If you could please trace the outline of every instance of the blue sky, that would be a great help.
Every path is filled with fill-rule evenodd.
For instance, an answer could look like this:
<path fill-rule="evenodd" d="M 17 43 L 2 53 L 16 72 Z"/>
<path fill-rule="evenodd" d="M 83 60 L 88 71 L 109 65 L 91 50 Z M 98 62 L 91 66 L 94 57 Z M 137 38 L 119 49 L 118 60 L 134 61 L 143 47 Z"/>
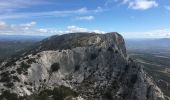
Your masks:
<path fill-rule="evenodd" d="M 48 36 L 56 34 L 62 34 L 72 32 L 78 32 L 78 31 L 82 32 L 86 31 L 91 32 L 97 32 L 101 33 L 110 32 L 118 32 L 126 38 L 159 38 L 170 37 L 170 0 L 0 0 L 0 34 L 19 35 L 44 35 Z"/>

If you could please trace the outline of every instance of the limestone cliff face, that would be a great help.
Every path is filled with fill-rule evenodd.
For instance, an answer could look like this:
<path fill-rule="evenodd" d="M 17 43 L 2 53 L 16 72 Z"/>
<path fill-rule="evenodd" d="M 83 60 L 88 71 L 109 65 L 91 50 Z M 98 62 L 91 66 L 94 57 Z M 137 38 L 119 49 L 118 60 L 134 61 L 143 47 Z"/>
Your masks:
<path fill-rule="evenodd" d="M 43 41 L 38 44 L 36 48 L 33 49 L 19 57 L 11 59 L 6 61 L 1 64 L 0 81 L 0 91 L 1 93 L 6 90 L 10 90 L 10 92 L 16 93 L 21 96 L 28 95 L 41 91 L 45 89 L 52 89 L 59 86 L 63 85 L 70 88 L 80 94 L 76 99 L 89 100 L 147 100 L 166 100 L 166 99 L 161 91 L 147 74 L 143 70 L 141 66 L 137 64 L 131 59 L 127 57 L 126 51 L 125 44 L 122 36 L 117 33 L 98 34 L 90 33 L 73 33 L 59 36 L 54 36 Z"/>

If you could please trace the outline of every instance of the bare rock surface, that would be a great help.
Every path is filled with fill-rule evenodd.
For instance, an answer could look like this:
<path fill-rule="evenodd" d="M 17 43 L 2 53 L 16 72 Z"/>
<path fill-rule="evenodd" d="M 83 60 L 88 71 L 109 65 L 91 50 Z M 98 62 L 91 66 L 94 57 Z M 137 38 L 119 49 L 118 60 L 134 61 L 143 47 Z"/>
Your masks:
<path fill-rule="evenodd" d="M 15 93 L 21 96 L 30 95 L 37 93 L 46 89 L 52 89 L 55 87 L 63 86 L 68 87 L 72 90 L 77 92 L 80 95 L 75 99 L 80 100 L 169 100 L 167 96 L 166 98 L 161 91 L 148 75 L 144 72 L 141 65 L 139 65 L 127 56 L 126 51 L 124 40 L 120 34 L 114 32 L 112 33 L 103 34 L 87 33 L 74 33 L 51 37 L 42 41 L 34 48 L 22 54 L 22 56 L 12 58 L 3 62 L 0 66 L 0 93 L 2 94 L 4 90 L 8 90 L 12 93 Z"/>

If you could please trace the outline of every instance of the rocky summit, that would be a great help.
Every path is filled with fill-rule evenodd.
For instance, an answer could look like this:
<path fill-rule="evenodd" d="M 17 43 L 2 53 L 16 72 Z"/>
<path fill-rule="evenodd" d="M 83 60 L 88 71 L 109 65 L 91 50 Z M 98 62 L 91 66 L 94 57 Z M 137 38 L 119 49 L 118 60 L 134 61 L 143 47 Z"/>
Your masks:
<path fill-rule="evenodd" d="M 28 50 L 8 59 L 0 64 L 0 99 L 3 100 L 169 100 L 161 91 L 149 75 L 143 71 L 142 66 L 138 64 L 126 55 L 126 49 L 124 40 L 122 36 L 115 32 L 105 34 L 87 33 L 74 33 L 66 34 L 58 36 L 53 36 L 42 41 L 36 44 L 35 46 Z"/>

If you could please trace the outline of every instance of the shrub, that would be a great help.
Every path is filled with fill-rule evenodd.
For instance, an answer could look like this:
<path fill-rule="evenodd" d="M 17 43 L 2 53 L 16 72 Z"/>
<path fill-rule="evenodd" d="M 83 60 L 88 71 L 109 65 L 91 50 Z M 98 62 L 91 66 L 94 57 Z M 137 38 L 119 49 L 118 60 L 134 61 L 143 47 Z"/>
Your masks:
<path fill-rule="evenodd" d="M 99 50 L 98 48 L 98 52 L 101 52 L 102 51 L 101 47 Z"/>
<path fill-rule="evenodd" d="M 23 83 L 26 85 L 28 85 L 28 83 L 26 82 Z"/>
<path fill-rule="evenodd" d="M 111 91 L 107 91 L 104 95 L 104 98 L 106 99 L 103 100 L 107 99 L 105 100 L 113 100 L 113 95 L 112 97 Z"/>
<path fill-rule="evenodd" d="M 31 66 L 27 64 L 23 62 L 22 61 L 21 65 L 20 65 L 23 70 L 26 70 Z"/>
<path fill-rule="evenodd" d="M 20 67 L 16 69 L 16 70 L 18 74 L 22 74 L 22 72 L 25 72 L 24 75 L 28 75 L 27 74 L 26 70 L 30 67 L 32 67 L 30 65 L 24 62 L 21 62 Z"/>
<path fill-rule="evenodd" d="M 10 82 L 11 81 L 10 77 L 2 77 L 0 80 L 0 82 Z"/>
<path fill-rule="evenodd" d="M 16 69 L 18 74 L 22 74 L 22 68 L 18 68 Z"/>
<path fill-rule="evenodd" d="M 126 66 L 125 64 L 125 69 L 123 70 L 128 71 L 129 67 L 128 63 Z"/>
<path fill-rule="evenodd" d="M 76 65 L 75 67 L 75 71 L 78 71 L 80 69 L 80 65 Z"/>
<path fill-rule="evenodd" d="M 17 76 L 13 76 L 13 80 L 18 81 L 16 82 L 20 82 L 20 80 Z"/>
<path fill-rule="evenodd" d="M 29 64 L 36 63 L 36 62 L 35 58 L 31 58 L 27 60 L 28 65 Z"/>
<path fill-rule="evenodd" d="M 133 59 L 131 58 L 129 58 L 128 61 L 133 62 Z"/>
<path fill-rule="evenodd" d="M 10 91 L 7 91 L 7 90 L 3 92 L 2 93 L 0 96 L 1 99 L 3 100 L 3 98 L 6 98 L 4 100 L 20 100 L 17 94 L 13 93 L 10 93 Z"/>
<path fill-rule="evenodd" d="M 116 55 L 118 52 L 118 50 L 115 50 Z"/>
<path fill-rule="evenodd" d="M 132 74 L 134 75 L 131 75 L 131 80 L 130 78 L 131 83 L 134 83 L 132 84 L 136 83 L 137 79 L 137 75 L 136 74 Z"/>
<path fill-rule="evenodd" d="M 55 63 L 51 65 L 51 71 L 54 72 L 58 71 L 60 68 L 60 67 L 59 63 Z"/>
<path fill-rule="evenodd" d="M 10 60 L 9 62 L 5 64 L 6 67 L 14 65 L 16 65 L 15 60 Z"/>
<path fill-rule="evenodd" d="M 56 100 L 65 100 L 63 99 L 69 96 L 75 97 L 78 96 L 76 92 L 72 91 L 70 88 L 63 86 L 61 86 L 57 88 L 54 88 L 53 93 L 53 99 Z"/>
<path fill-rule="evenodd" d="M 28 75 L 28 72 L 26 71 L 22 74 L 27 75 Z"/>
<path fill-rule="evenodd" d="M 50 96 L 52 91 L 50 90 L 46 90 L 41 92 L 40 93 L 38 96 L 38 100 L 49 100 L 49 96 Z"/>
<path fill-rule="evenodd" d="M 0 74 L 1 76 L 0 82 L 10 82 L 11 81 L 11 77 L 9 75 L 11 74 L 7 71 L 5 72 L 4 72 Z"/>
<path fill-rule="evenodd" d="M 12 74 L 16 73 L 16 71 L 12 70 L 11 73 Z"/>
<path fill-rule="evenodd" d="M 15 85 L 11 82 L 7 83 L 3 85 L 6 86 L 8 88 L 10 88 L 14 86 Z"/>
<path fill-rule="evenodd" d="M 108 51 L 113 52 L 113 48 L 112 47 L 108 47 L 107 51 L 108 49 Z"/>
<path fill-rule="evenodd" d="M 91 60 L 93 60 L 97 58 L 97 56 L 94 52 L 92 55 L 91 53 Z"/>
<path fill-rule="evenodd" d="M 38 94 L 34 95 L 36 94 L 34 94 L 30 96 L 24 98 L 30 98 L 25 100 L 73 100 L 71 98 L 77 97 L 78 95 L 76 92 L 72 91 L 69 87 L 61 86 L 60 87 L 56 87 L 52 90 L 47 89 L 42 91 Z"/>
<path fill-rule="evenodd" d="M 150 95 L 151 87 L 150 85 L 147 89 L 146 98 L 148 99 Z"/>
<path fill-rule="evenodd" d="M 112 82 L 112 89 L 117 92 L 120 87 L 118 81 L 116 81 L 116 80 Z"/>

